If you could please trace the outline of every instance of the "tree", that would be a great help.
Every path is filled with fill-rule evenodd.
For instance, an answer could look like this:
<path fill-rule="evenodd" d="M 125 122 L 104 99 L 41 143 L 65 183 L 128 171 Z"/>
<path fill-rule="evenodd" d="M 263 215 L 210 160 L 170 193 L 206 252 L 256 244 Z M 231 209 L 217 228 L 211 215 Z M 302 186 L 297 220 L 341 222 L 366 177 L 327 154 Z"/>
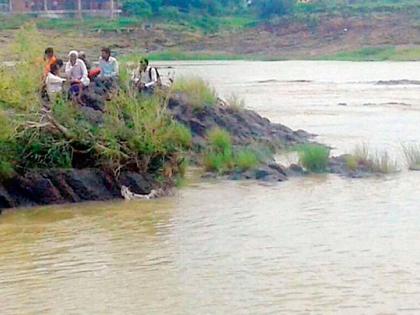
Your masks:
<path fill-rule="evenodd" d="M 269 18 L 275 15 L 285 15 L 290 13 L 294 11 L 293 10 L 295 5 L 295 0 L 261 0 L 255 3 L 255 5 L 259 14 L 262 18 Z"/>
<path fill-rule="evenodd" d="M 152 6 L 147 1 L 143 0 L 126 0 L 122 1 L 122 6 L 123 10 L 126 14 L 139 16 L 144 17 L 148 17 L 152 16 Z"/>

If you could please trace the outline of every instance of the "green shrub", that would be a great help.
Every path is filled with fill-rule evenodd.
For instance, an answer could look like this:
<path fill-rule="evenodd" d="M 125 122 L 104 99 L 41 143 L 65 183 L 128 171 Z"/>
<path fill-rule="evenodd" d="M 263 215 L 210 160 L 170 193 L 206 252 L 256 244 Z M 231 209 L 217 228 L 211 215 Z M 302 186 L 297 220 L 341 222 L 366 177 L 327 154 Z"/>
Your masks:
<path fill-rule="evenodd" d="M 0 179 L 6 177 L 10 176 L 14 171 L 13 165 L 14 161 L 15 145 L 14 146 L 15 131 L 12 125 L 10 124 L 9 119 L 5 113 L 0 109 Z"/>
<path fill-rule="evenodd" d="M 230 134 L 225 130 L 218 128 L 216 128 L 209 131 L 208 136 L 208 141 L 210 145 L 213 150 L 220 153 L 227 152 L 232 152 L 232 140 Z"/>
<path fill-rule="evenodd" d="M 328 165 L 330 151 L 331 150 L 324 146 L 315 144 L 302 145 L 302 146 L 298 148 L 299 160 L 300 164 L 309 171 L 314 172 L 325 172 Z"/>
<path fill-rule="evenodd" d="M 231 169 L 230 165 L 232 164 L 232 156 L 221 153 L 209 151 L 205 156 L 204 159 L 204 166 L 206 170 L 207 171 L 220 173 L 221 174 L 226 172 Z"/>
<path fill-rule="evenodd" d="M 132 15 L 143 17 L 151 17 L 152 15 L 152 8 L 150 4 L 147 1 L 143 0 L 122 0 L 122 5 L 124 12 L 129 13 Z"/>
<path fill-rule="evenodd" d="M 173 6 L 165 6 L 159 9 L 159 15 L 167 20 L 172 21 L 177 21 L 181 16 L 181 14 L 178 8 Z"/>
<path fill-rule="evenodd" d="M 20 168 L 24 169 L 45 168 L 70 168 L 72 165 L 72 156 L 73 152 L 69 142 L 64 139 L 58 139 L 47 131 L 43 131 L 33 128 L 29 128 L 17 136 L 17 151 L 19 158 L 18 164 Z"/>
<path fill-rule="evenodd" d="M 215 128 L 208 133 L 208 147 L 203 160 L 204 166 L 207 171 L 216 172 L 222 174 L 236 169 L 242 172 L 249 170 L 257 166 L 260 160 L 256 152 L 250 149 L 243 149 L 238 151 L 234 150 L 230 134 L 226 131 L 219 128 Z"/>
<path fill-rule="evenodd" d="M 359 162 L 353 155 L 347 155 L 345 158 L 346 166 L 348 169 L 353 171 L 357 170 Z"/>
<path fill-rule="evenodd" d="M 209 132 L 208 137 L 208 148 L 206 153 L 204 157 L 204 165 L 206 170 L 215 172 L 220 173 L 224 173 L 232 169 L 234 166 L 233 148 L 230 134 L 226 131 L 219 128 L 215 128 Z"/>
<path fill-rule="evenodd" d="M 257 155 L 253 151 L 245 149 L 238 152 L 235 156 L 235 164 L 237 168 L 241 171 L 246 171 L 252 169 L 256 167 L 259 161 Z"/>
<path fill-rule="evenodd" d="M 206 82 L 202 79 L 198 77 L 194 77 L 188 78 L 184 77 L 180 77 L 175 80 L 172 86 L 172 92 L 177 93 L 182 93 L 187 95 L 189 104 L 196 109 L 200 109 L 206 106 L 213 106 L 217 101 L 217 97 L 214 89 Z"/>

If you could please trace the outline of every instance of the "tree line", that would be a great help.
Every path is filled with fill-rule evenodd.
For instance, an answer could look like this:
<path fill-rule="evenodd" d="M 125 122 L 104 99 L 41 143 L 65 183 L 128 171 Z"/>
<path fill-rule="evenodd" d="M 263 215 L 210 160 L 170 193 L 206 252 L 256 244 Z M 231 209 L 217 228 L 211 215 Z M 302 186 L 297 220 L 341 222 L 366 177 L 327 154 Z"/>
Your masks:
<path fill-rule="evenodd" d="M 124 14 L 145 17 L 151 17 L 156 15 L 167 16 L 169 17 L 184 13 L 196 13 L 212 15 L 225 15 L 249 12 L 258 14 L 261 18 L 270 17 L 274 15 L 284 15 L 292 12 L 297 0 L 188 0 L 190 1 L 182 0 L 122 0 L 122 6 Z"/>

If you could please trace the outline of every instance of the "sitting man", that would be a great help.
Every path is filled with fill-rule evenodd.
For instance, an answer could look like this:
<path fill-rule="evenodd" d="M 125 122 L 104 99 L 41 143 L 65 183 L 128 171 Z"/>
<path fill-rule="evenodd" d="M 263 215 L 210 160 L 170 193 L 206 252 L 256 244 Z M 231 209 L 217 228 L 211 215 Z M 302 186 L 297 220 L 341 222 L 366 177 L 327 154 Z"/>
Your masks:
<path fill-rule="evenodd" d="M 102 88 L 104 92 L 107 96 L 107 100 L 111 99 L 113 94 L 117 92 L 118 88 L 119 66 L 118 62 L 115 58 L 111 56 L 111 52 L 109 48 L 105 47 L 101 49 L 101 56 L 99 62 L 99 70 L 100 70 L 98 78 L 100 79 L 95 82 Z"/>
<path fill-rule="evenodd" d="M 63 83 L 67 80 L 59 76 L 60 66 L 56 63 L 52 65 L 51 66 L 50 70 L 45 80 L 46 88 L 48 95 L 50 103 L 51 104 L 55 103 L 56 96 L 60 94 L 61 93 L 63 88 Z"/>
<path fill-rule="evenodd" d="M 78 58 L 78 51 L 70 51 L 69 56 L 69 61 L 66 63 L 65 72 L 69 80 L 71 85 L 70 90 L 70 95 L 72 99 L 76 101 L 80 104 L 82 104 L 81 98 L 82 90 L 89 85 L 90 81 L 88 75 L 87 69 L 85 64 L 82 60 Z"/>
<path fill-rule="evenodd" d="M 161 86 L 161 82 L 160 75 L 158 71 L 155 67 L 150 67 L 148 59 L 144 58 L 140 60 L 138 68 L 134 72 L 131 79 L 132 83 L 137 91 L 152 94 L 156 88 Z"/>
<path fill-rule="evenodd" d="M 102 78 L 104 78 L 117 79 L 119 75 L 119 67 L 118 62 L 115 58 L 111 56 L 111 52 L 109 48 L 105 47 L 101 49 L 101 56 L 99 62 L 99 67 L 101 71 L 100 76 Z"/>
<path fill-rule="evenodd" d="M 54 51 L 52 47 L 49 47 L 45 49 L 44 56 L 44 60 L 46 63 L 44 71 L 44 75 L 47 76 L 51 69 L 51 66 L 57 62 L 57 58 L 54 53 Z"/>

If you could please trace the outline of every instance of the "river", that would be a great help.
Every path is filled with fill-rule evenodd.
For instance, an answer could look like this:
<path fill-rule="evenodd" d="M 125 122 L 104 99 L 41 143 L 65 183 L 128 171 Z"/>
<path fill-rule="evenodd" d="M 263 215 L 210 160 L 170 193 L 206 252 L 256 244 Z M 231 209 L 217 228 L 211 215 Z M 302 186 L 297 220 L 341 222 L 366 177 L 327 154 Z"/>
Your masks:
<path fill-rule="evenodd" d="M 404 80 L 420 80 L 420 63 L 365 63 L 290 61 L 282 62 L 193 62 L 167 63 L 177 75 L 200 75 L 213 84 L 224 98 L 234 92 L 245 99 L 247 106 L 277 122 L 318 134 L 318 141 L 332 145 L 335 153 L 349 152 L 358 144 L 365 143 L 375 150 L 390 152 L 403 169 L 400 173 L 372 179 L 345 179 L 331 174 L 292 179 L 284 183 L 266 184 L 251 182 L 205 181 L 190 175 L 189 184 L 174 197 L 148 202 L 114 202 L 45 207 L 10 213 L 0 217 L 0 296 L 1 314 L 420 314 L 420 198 L 418 192 L 420 173 L 404 170 L 400 144 L 420 142 L 420 84 L 377 85 L 377 81 Z"/>

